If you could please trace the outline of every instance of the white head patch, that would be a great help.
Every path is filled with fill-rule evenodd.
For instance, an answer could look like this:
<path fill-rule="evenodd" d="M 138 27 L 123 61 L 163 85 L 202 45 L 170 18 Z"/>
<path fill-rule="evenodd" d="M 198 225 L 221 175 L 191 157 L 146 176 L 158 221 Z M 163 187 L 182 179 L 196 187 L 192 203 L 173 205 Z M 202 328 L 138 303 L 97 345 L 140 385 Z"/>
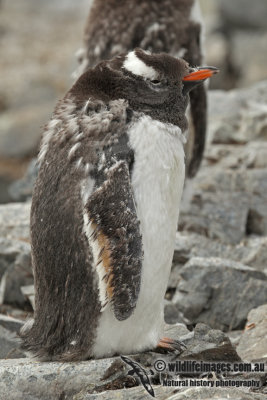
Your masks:
<path fill-rule="evenodd" d="M 156 72 L 153 67 L 148 66 L 141 60 L 137 57 L 134 51 L 133 51 L 129 53 L 128 54 L 125 61 L 124 62 L 123 67 L 132 73 L 139 76 L 150 79 L 151 80 L 155 80 L 158 76 L 157 70 Z"/>

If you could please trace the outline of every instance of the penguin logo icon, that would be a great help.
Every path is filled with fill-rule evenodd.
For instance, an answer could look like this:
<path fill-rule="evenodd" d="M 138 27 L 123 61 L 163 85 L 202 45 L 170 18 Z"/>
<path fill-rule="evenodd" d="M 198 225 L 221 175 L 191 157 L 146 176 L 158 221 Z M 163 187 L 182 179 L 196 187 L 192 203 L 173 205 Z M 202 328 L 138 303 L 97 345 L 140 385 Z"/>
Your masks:
<path fill-rule="evenodd" d="M 146 391 L 153 397 L 155 398 L 155 394 L 153 389 L 151 385 L 149 377 L 145 369 L 136 362 L 125 356 L 121 356 L 121 359 L 131 367 L 132 367 L 132 369 L 128 371 L 128 375 L 132 376 L 135 374 L 137 375 Z M 154 375 L 154 373 L 151 369 L 149 374 Z"/>

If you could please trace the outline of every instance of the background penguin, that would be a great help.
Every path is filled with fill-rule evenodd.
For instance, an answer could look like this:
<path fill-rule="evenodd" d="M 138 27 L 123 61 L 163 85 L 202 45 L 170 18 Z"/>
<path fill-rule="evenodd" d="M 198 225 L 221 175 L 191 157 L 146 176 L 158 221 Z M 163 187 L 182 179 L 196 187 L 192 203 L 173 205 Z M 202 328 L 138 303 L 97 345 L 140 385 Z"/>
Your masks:
<path fill-rule="evenodd" d="M 33 195 L 31 214 L 31 234 L 35 287 L 35 309 L 34 322 L 26 324 L 21 333 L 24 348 L 45 359 L 76 360 L 137 352 L 153 348 L 157 345 L 168 348 L 175 347 L 175 342 L 162 337 L 164 320 L 163 305 L 174 249 L 174 244 L 184 177 L 183 133 L 187 127 L 185 112 L 188 101 L 188 91 L 202 80 L 212 75 L 213 69 L 190 69 L 185 61 L 165 54 L 151 55 L 137 49 L 129 53 L 101 63 L 81 76 L 57 107 L 44 133 L 39 156 L 40 168 Z"/>
<path fill-rule="evenodd" d="M 78 75 L 102 60 L 108 59 L 123 52 L 127 52 L 137 47 L 156 53 L 165 52 L 175 57 L 182 57 L 192 66 L 197 66 L 203 64 L 203 26 L 200 8 L 197 0 L 127 0 L 123 1 L 117 0 L 94 0 L 92 4 L 86 24 L 83 49 L 79 51 L 80 66 L 77 72 Z M 189 135 L 186 146 L 186 174 L 188 178 L 194 177 L 200 166 L 204 151 L 207 120 L 207 103 L 205 86 L 201 85 L 190 93 L 190 120 Z"/>

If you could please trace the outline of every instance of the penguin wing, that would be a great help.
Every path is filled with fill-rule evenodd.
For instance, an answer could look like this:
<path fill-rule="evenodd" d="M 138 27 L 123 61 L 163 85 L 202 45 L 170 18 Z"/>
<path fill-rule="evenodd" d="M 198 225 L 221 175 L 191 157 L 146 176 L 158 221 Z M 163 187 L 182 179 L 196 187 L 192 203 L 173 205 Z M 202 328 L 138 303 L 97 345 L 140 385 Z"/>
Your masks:
<path fill-rule="evenodd" d="M 87 201 L 85 206 L 86 218 L 86 232 L 93 255 L 94 263 L 99 279 L 99 295 L 103 311 L 107 304 L 111 304 L 115 317 L 119 320 L 127 319 L 132 313 L 135 308 L 140 288 L 141 270 L 143 252 L 142 251 L 142 240 L 139 227 L 131 184 L 128 164 L 125 160 L 121 160 L 114 165 L 107 171 L 107 179 L 91 195 Z"/>

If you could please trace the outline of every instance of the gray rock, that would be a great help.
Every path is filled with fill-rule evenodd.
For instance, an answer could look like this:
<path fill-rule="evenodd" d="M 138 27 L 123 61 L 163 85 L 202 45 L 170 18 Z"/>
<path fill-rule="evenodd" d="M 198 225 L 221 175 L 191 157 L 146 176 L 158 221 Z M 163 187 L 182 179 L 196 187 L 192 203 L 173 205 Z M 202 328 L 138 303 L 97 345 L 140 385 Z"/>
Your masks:
<path fill-rule="evenodd" d="M 247 323 L 244 331 L 242 335 L 238 346 L 237 351 L 241 358 L 248 361 L 263 359 L 267 360 L 267 334 L 266 336 L 267 328 L 267 304 L 264 304 L 255 309 L 251 310 L 248 315 Z"/>
<path fill-rule="evenodd" d="M 9 266 L 13 264 L 20 253 L 27 253 L 30 247 L 29 244 L 23 241 L 17 240 L 13 240 L 7 239 L 0 237 L 0 279 Z"/>
<path fill-rule="evenodd" d="M 31 262 L 30 249 L 28 253 L 20 254 L 13 265 L 8 268 L 3 277 L 1 281 L 1 287 L 4 289 L 3 302 L 7 304 L 12 304 L 24 308 L 26 299 L 21 289 L 22 286 L 29 285 L 33 284 L 33 278 L 31 266 Z"/>
<path fill-rule="evenodd" d="M 180 278 L 179 272 L 185 263 L 189 261 L 193 257 L 203 257 L 207 258 L 212 257 L 225 258 L 233 260 L 263 271 L 266 269 L 267 263 L 267 237 L 252 236 L 244 239 L 236 245 L 226 244 L 217 239 L 212 240 L 202 235 L 185 231 L 176 233 L 175 247 L 173 259 L 173 263 L 168 286 L 170 288 L 176 288 Z"/>
<path fill-rule="evenodd" d="M 15 333 L 11 332 L 0 325 L 0 359 L 8 358 L 9 359 L 20 358 L 25 357 L 24 353 L 19 349 L 19 341 Z M 0 392 L 1 394 L 1 389 Z"/>
<path fill-rule="evenodd" d="M 183 323 L 190 323 L 190 321 L 186 319 L 178 308 L 177 305 L 168 300 L 164 300 L 164 316 L 165 322 L 169 324 Z"/>
<path fill-rule="evenodd" d="M 180 338 L 186 345 L 187 347 L 179 357 L 179 359 L 191 359 L 195 360 L 216 361 L 222 361 L 237 362 L 241 360 L 227 335 L 221 331 L 212 329 L 203 323 L 198 323 L 194 330 L 193 335 L 185 335 Z"/>
<path fill-rule="evenodd" d="M 103 398 L 125 398 L 126 394 L 136 396 L 131 398 L 142 399 L 146 393 L 142 386 L 138 389 L 130 389 L 127 393 L 125 388 L 129 388 L 141 384 L 135 376 L 128 376 L 130 367 L 118 357 L 108 359 L 93 360 L 75 363 L 41 362 L 31 359 L 6 360 L 0 361 L 0 400 L 7 398 L 19 400 L 38 399 L 46 400 L 56 398 L 74 399 L 78 400 L 86 398 L 94 399 L 103 394 Z M 187 345 L 187 351 L 183 359 L 193 358 L 199 360 L 213 361 L 224 360 L 231 362 L 240 360 L 229 340 L 224 333 L 213 330 L 202 324 L 198 324 L 194 332 L 189 332 L 183 324 L 165 326 L 165 334 L 172 338 L 183 340 Z M 137 362 L 150 374 L 156 360 L 164 358 L 167 362 L 173 360 L 173 353 L 163 354 L 152 352 L 147 352 L 128 356 L 133 360 Z M 155 392 L 161 398 L 172 393 L 172 387 L 168 393 L 162 388 L 154 386 Z M 115 397 L 107 397 L 107 389 L 110 395 Z M 156 380 L 155 370 L 154 375 Z"/>
<path fill-rule="evenodd" d="M 265 395 L 263 394 L 245 392 L 241 389 L 231 388 L 210 388 L 200 387 L 178 389 L 162 387 L 156 388 L 154 386 L 155 398 L 165 400 L 165 399 L 174 400 L 202 399 L 206 400 L 208 399 L 233 400 L 265 400 Z M 147 394 L 140 387 L 135 388 L 104 392 L 96 394 L 87 394 L 82 391 L 80 394 L 74 396 L 72 400 L 96 400 L 100 399 L 107 400 L 136 400 L 148 398 Z"/>
<path fill-rule="evenodd" d="M 182 337 L 186 335 L 191 332 L 189 331 L 184 323 L 176 323 L 174 324 L 165 324 L 164 329 L 164 335 L 170 338 L 177 339 Z"/>
<path fill-rule="evenodd" d="M 227 332 L 226 333 L 230 340 L 232 344 L 235 348 L 237 347 L 240 341 L 243 331 L 241 330 L 236 330 Z M 239 354 L 241 358 L 242 358 L 240 354 Z"/>
<path fill-rule="evenodd" d="M 21 287 L 21 291 L 25 297 L 29 300 L 32 306 L 33 310 L 35 309 L 35 291 L 33 283 L 32 285 L 24 286 Z"/>
<path fill-rule="evenodd" d="M 16 305 L 23 308 L 25 305 L 26 299 L 21 290 L 21 286 L 33 284 L 33 279 L 31 265 L 31 260 L 30 247 L 29 243 L 17 240 L 3 239 L 0 238 L 0 304 L 4 303 Z"/>
<path fill-rule="evenodd" d="M 0 157 L 13 158 L 11 157 L 22 158 L 34 154 L 37 150 L 41 135 L 41 130 L 40 126 L 44 125 L 51 115 L 52 109 L 51 103 L 38 105 L 32 104 L 28 106 L 20 108 L 15 111 L 7 111 L 0 116 Z"/>
<path fill-rule="evenodd" d="M 243 256 L 243 258 L 242 262 L 246 265 L 252 266 L 255 268 L 265 270 L 265 274 L 267 270 L 267 237 L 259 238 L 260 237 L 255 237 L 250 239 L 249 239 L 244 243 L 247 244 L 247 250 L 248 250 L 247 254 Z"/>
<path fill-rule="evenodd" d="M 3 38 L 5 49 L 2 55 L 1 72 L 5 79 L 1 80 L 0 89 L 1 97 L 6 98 L 7 110 L 1 114 L 0 144 L 0 153 L 5 156 L 21 157 L 26 154 L 32 153 L 36 148 L 40 138 L 42 124 L 47 121 L 52 112 L 57 99 L 62 97 L 72 83 L 71 73 L 75 68 L 75 61 L 74 52 L 80 47 L 82 34 L 77 34 L 81 28 L 82 22 L 89 9 L 89 0 L 80 0 L 79 7 L 75 7 L 70 0 L 65 0 L 58 5 L 51 1 L 15 0 L 4 4 L 1 9 L 2 22 L 1 31 L 5 33 Z M 37 36 L 46 38 L 46 44 L 32 47 L 32 32 L 35 32 Z M 66 23 L 69 27 L 69 35 L 68 42 L 61 32 Z M 9 23 L 11 17 L 14 23 L 12 28 Z"/>
<path fill-rule="evenodd" d="M 247 216 L 249 207 L 249 199 L 237 192 L 228 192 L 218 191 L 214 192 L 204 191 L 195 190 L 190 206 L 188 210 L 181 208 L 181 212 L 179 222 L 179 228 L 182 230 L 187 230 L 201 234 L 213 239 L 219 239 L 223 242 L 229 244 L 238 243 L 244 238 L 246 231 Z"/>
<path fill-rule="evenodd" d="M 86 390 L 82 390 L 81 392 L 76 395 L 74 395 L 73 400 L 130 400 L 128 399 L 135 400 L 146 399 L 150 397 L 143 387 L 134 387 L 134 388 L 115 390 L 109 390 L 104 392 L 98 393 L 93 393 L 89 394 Z M 177 391 L 174 388 L 160 387 L 153 386 L 154 391 L 156 399 L 164 400 L 168 398 Z"/>
<path fill-rule="evenodd" d="M 19 202 L 27 200 L 31 198 L 34 185 L 36 179 L 38 174 L 37 160 L 35 157 L 30 163 L 26 172 L 22 179 L 19 180 L 12 183 L 9 188 L 9 193 L 11 197 L 14 201 L 19 201 Z"/>
<path fill-rule="evenodd" d="M 14 305 L 5 304 L 1 304 L 0 307 L 0 313 L 6 315 L 10 316 L 10 317 L 24 321 L 26 319 L 31 317 L 33 313 L 29 311 L 24 310 L 14 307 Z"/>
<path fill-rule="evenodd" d="M 1 326 L 11 332 L 18 332 L 22 326 L 23 326 L 24 322 L 18 319 L 9 316 L 3 315 L 5 314 L 0 314 L 0 326 Z"/>
<path fill-rule="evenodd" d="M 203 322 L 214 328 L 224 330 L 238 329 L 244 326 L 248 312 L 253 308 L 265 303 L 267 299 L 266 275 L 262 272 L 255 269 L 227 259 L 194 257 L 180 271 L 181 278 L 178 284 L 177 289 L 172 301 L 184 315 L 188 319 L 193 322 Z"/>
<path fill-rule="evenodd" d="M 193 257 L 208 257 L 231 258 L 235 261 L 241 260 L 243 258 L 248 256 L 250 247 L 258 249 L 261 245 L 261 242 L 264 241 L 264 238 L 255 238 L 255 240 L 259 239 L 255 245 L 253 239 L 247 239 L 241 242 L 237 246 L 232 245 L 228 245 L 223 243 L 219 240 L 213 240 L 199 234 L 185 231 L 176 233 L 175 246 L 173 261 L 174 266 L 177 265 L 182 266 Z M 253 242 L 254 246 L 249 243 Z"/>
<path fill-rule="evenodd" d="M 246 143 L 252 140 L 265 139 L 267 132 L 267 108 L 266 104 L 267 94 L 267 80 L 255 84 L 247 89 L 237 89 L 226 92 L 222 91 L 209 91 L 209 121 L 208 138 L 214 143 L 226 143 L 230 144 L 237 143 Z"/>
<path fill-rule="evenodd" d="M 262 168 L 267 168 L 267 142 L 261 141 L 252 141 L 241 146 L 239 146 L 232 144 L 213 144 L 207 147 L 205 153 L 205 160 L 203 165 L 209 166 L 213 168 L 215 165 L 220 167 L 222 169 L 241 169 Z"/>
<path fill-rule="evenodd" d="M 247 226 L 247 233 L 251 234 L 252 233 L 262 235 L 267 235 L 267 206 L 266 208 L 267 200 L 267 169 L 257 169 L 249 171 L 248 176 L 248 183 L 249 187 L 248 191 L 250 195 L 250 200 L 248 217 Z"/>
<path fill-rule="evenodd" d="M 266 50 L 267 32 L 262 32 L 259 36 L 259 32 L 243 31 L 239 30 L 232 33 L 231 37 L 232 63 L 240 70 L 240 75 L 238 83 L 239 87 L 247 87 L 255 82 L 267 79 L 266 67 L 265 69 L 267 59 Z M 266 5 L 266 1 L 261 3 Z M 246 57 L 248 53 L 251 57 Z"/>
<path fill-rule="evenodd" d="M 265 395 L 263 394 L 253 393 L 245 391 L 241 389 L 233 388 L 225 388 L 195 387 L 191 387 L 184 390 L 182 390 L 178 393 L 168 398 L 170 400 L 187 400 L 192 399 L 205 400 L 209 399 L 230 400 L 265 400 Z"/>
<path fill-rule="evenodd" d="M 220 163 L 216 166 L 204 166 L 194 181 L 192 186 L 193 194 L 190 200 L 182 203 L 179 223 L 180 229 L 198 233 L 214 239 L 220 239 L 223 243 L 230 244 L 238 244 L 248 234 L 267 235 L 267 168 L 246 169 L 233 169 L 221 168 Z"/>
<path fill-rule="evenodd" d="M 267 6 L 265 1 L 259 0 L 255 0 L 252 8 L 250 0 L 236 0 L 233 2 L 230 0 L 219 0 L 220 19 L 222 20 L 226 30 L 240 29 L 249 30 L 253 29 L 258 30 L 267 30 L 266 24 L 267 16 Z"/>
<path fill-rule="evenodd" d="M 7 398 L 11 400 L 17 400 L 36 399 L 49 400 L 59 398 L 65 398 L 69 399 L 76 394 L 85 389 L 91 392 L 101 385 L 104 386 L 112 381 L 112 376 L 106 379 L 102 379 L 105 373 L 108 369 L 114 363 L 115 359 L 108 359 L 94 360 L 76 363 L 42 362 L 26 359 L 20 359 L 18 360 L 8 360 L 0 362 L 0 399 L 3 400 Z M 120 369 L 127 371 L 124 363 L 120 362 Z"/>
<path fill-rule="evenodd" d="M 23 308 L 26 302 L 26 298 L 22 293 L 20 287 L 23 286 L 33 284 L 29 238 L 29 233 L 30 203 L 18 203 L 16 204 L 12 204 L 0 205 L 0 304 L 7 303 L 15 305 Z"/>
<path fill-rule="evenodd" d="M 8 174 L 5 170 L 3 171 L 2 172 L 0 167 L 0 204 L 4 203 L 8 203 L 12 201 L 12 199 L 8 191 L 10 185 L 12 181 L 11 177 Z"/>
<path fill-rule="evenodd" d="M 10 400 L 23 400 L 34 399 L 46 400 L 62 398 L 70 400 L 74 399 L 79 400 L 87 398 L 109 398 L 122 399 L 127 398 L 141 399 L 147 396 L 145 389 L 141 386 L 137 388 L 129 389 L 124 389 L 139 385 L 138 379 L 127 375 L 130 367 L 119 358 L 115 357 L 110 359 L 93 360 L 76 363 L 42 362 L 26 359 L 0 361 L 0 400 L 7 399 L 7 393 Z M 172 393 L 173 389 L 160 388 L 154 386 L 155 393 L 161 399 L 166 398 L 166 393 Z M 147 356 L 141 357 L 141 361 L 136 355 L 140 364 L 145 368 Z M 151 356 L 149 362 L 151 365 Z"/>
<path fill-rule="evenodd" d="M 15 239 L 28 242 L 30 234 L 29 233 L 30 209 L 30 203 L 11 203 L 9 204 L 0 205 L 0 237 L 3 237 L 7 239 Z"/>

